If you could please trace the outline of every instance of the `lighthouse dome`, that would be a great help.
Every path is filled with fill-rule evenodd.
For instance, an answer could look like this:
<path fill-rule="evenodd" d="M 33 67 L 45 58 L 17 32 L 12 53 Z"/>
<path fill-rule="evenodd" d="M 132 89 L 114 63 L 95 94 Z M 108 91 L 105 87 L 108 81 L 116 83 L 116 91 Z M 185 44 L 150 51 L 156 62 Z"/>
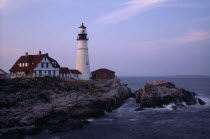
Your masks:
<path fill-rule="evenodd" d="M 86 28 L 83 23 L 82 24 L 79 28 L 83 28 L 86 29 Z"/>

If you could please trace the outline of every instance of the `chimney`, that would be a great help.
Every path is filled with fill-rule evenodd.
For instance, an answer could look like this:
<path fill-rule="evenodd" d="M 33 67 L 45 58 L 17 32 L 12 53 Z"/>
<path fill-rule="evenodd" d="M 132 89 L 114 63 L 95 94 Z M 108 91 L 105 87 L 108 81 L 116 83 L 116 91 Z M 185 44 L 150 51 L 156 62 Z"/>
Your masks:
<path fill-rule="evenodd" d="M 28 56 L 28 52 L 27 53 L 26 51 L 25 56 Z"/>
<path fill-rule="evenodd" d="M 39 55 L 41 55 L 41 51 L 39 51 Z"/>

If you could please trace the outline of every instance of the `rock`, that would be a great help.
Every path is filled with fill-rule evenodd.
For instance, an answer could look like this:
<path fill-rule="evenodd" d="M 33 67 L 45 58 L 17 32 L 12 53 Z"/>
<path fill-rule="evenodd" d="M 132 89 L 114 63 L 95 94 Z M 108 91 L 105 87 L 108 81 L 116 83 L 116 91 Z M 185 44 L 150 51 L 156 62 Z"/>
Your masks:
<path fill-rule="evenodd" d="M 30 113 L 26 115 L 21 118 L 20 123 L 22 126 L 25 126 L 33 124 L 35 121 L 35 116 Z"/>
<path fill-rule="evenodd" d="M 68 119 L 68 120 L 64 122 L 60 122 L 56 123 L 58 122 L 55 123 L 51 122 L 46 125 L 45 128 L 53 132 L 61 132 L 68 131 L 72 129 L 78 129 L 82 128 L 84 123 L 80 120 L 72 119 Z"/>
<path fill-rule="evenodd" d="M 198 103 L 201 105 L 205 105 L 205 103 L 202 99 L 198 98 L 197 99 Z"/>
<path fill-rule="evenodd" d="M 135 109 L 135 111 L 142 111 L 146 109 L 143 108 L 139 108 Z"/>
<path fill-rule="evenodd" d="M 104 115 L 104 111 L 103 109 L 95 108 L 83 107 L 85 108 L 77 108 L 73 109 L 70 113 L 70 116 L 78 118 L 82 118 L 80 119 L 85 118 L 97 117 L 103 115 Z"/>
<path fill-rule="evenodd" d="M 186 110 L 187 108 L 184 104 L 178 103 L 180 104 L 173 105 L 171 108 L 174 110 Z"/>
<path fill-rule="evenodd" d="M 21 134 L 27 135 L 31 134 L 35 134 L 39 132 L 40 132 L 40 128 L 36 127 L 33 125 L 33 126 L 17 127 L 9 128 L 1 129 L 0 131 L 0 135 L 1 133 L 4 137 L 5 135 L 9 138 L 15 138 L 13 137 L 18 138 L 16 137 L 23 135 Z"/>
<path fill-rule="evenodd" d="M 139 103 L 141 108 L 150 107 L 163 107 L 163 105 L 167 105 L 171 103 L 173 103 L 177 104 L 183 102 L 184 102 L 188 105 L 193 105 L 197 103 L 195 96 L 195 93 L 188 91 L 184 89 L 176 88 L 176 87 L 173 83 L 160 80 L 156 80 L 148 82 L 144 86 L 144 88 L 140 89 L 139 88 L 136 92 L 135 90 L 136 102 Z"/>
<path fill-rule="evenodd" d="M 1 87 L 0 96 L 0 135 L 5 136 L 9 134 L 28 134 L 35 133 L 43 129 L 50 130 L 54 132 L 61 131 L 68 131 L 69 129 L 82 128 L 84 123 L 82 119 L 97 117 L 103 115 L 105 111 L 111 111 L 119 106 L 123 103 L 123 100 L 129 97 L 132 91 L 125 84 L 121 84 L 119 79 L 116 78 L 111 80 L 107 81 L 106 85 L 102 85 L 98 86 L 96 81 L 94 82 L 90 81 L 68 80 L 64 80 L 60 78 L 50 77 L 44 77 L 42 78 L 29 78 L 9 79 L 5 79 L 0 82 L 0 89 Z"/>
<path fill-rule="evenodd" d="M 105 83 L 105 87 L 109 87 L 117 85 L 120 85 L 120 79 L 118 78 L 113 78 L 115 79 L 108 80 L 106 84 Z"/>
<path fill-rule="evenodd" d="M 28 126 L 24 127 L 24 131 L 23 129 L 22 134 L 25 134 L 26 135 L 39 133 L 41 130 L 40 128 L 33 125 L 32 126 Z"/>

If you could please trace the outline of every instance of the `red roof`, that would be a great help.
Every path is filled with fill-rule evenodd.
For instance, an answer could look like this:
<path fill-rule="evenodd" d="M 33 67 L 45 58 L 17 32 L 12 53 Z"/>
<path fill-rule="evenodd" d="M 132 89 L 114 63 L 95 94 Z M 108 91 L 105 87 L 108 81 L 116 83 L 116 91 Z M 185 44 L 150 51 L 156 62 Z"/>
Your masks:
<path fill-rule="evenodd" d="M 53 63 L 51 62 L 56 62 L 56 65 L 55 66 L 52 64 L 54 68 L 60 68 L 60 66 L 58 62 L 52 58 L 47 55 L 50 62 Z"/>
<path fill-rule="evenodd" d="M 70 73 L 69 69 L 66 67 L 61 67 L 60 69 L 60 73 Z"/>
<path fill-rule="evenodd" d="M 73 74 L 83 74 L 81 72 L 75 69 L 70 69 L 69 71 Z"/>
<path fill-rule="evenodd" d="M 108 69 L 102 68 L 97 70 L 96 70 L 90 73 L 111 73 L 109 72 L 114 73 L 115 73 L 115 72 Z"/>
<path fill-rule="evenodd" d="M 54 62 L 56 62 L 56 66 L 55 67 L 52 63 L 53 66 L 55 68 L 59 68 L 60 66 L 57 61 L 48 56 L 48 54 L 40 54 L 38 55 L 33 55 L 21 56 L 12 67 L 10 70 L 12 73 L 12 71 L 21 72 L 28 71 L 32 71 L 37 65 L 45 56 L 48 57 L 48 58 L 51 63 Z M 20 63 L 28 63 L 30 64 L 26 67 L 19 67 L 18 63 L 19 64 Z"/>

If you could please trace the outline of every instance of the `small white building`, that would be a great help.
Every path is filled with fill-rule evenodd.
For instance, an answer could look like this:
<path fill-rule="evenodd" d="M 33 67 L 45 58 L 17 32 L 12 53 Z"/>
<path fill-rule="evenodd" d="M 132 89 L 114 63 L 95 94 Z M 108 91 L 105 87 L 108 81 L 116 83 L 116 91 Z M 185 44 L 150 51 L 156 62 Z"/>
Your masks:
<path fill-rule="evenodd" d="M 60 67 L 60 66 L 57 61 L 50 57 L 49 57 L 48 53 L 42 55 L 40 50 L 38 55 L 28 55 L 27 51 L 25 55 L 26 56 L 21 56 L 12 67 L 10 70 L 11 76 L 12 78 L 19 77 L 35 77 L 52 76 L 59 77 Z"/>
<path fill-rule="evenodd" d="M 71 75 L 69 70 L 68 67 L 61 67 L 60 70 L 60 77 L 65 78 L 71 78 Z"/>
<path fill-rule="evenodd" d="M 80 80 L 82 75 L 83 74 L 79 71 L 75 69 L 70 69 L 69 72 L 70 70 L 70 75 L 72 79 Z"/>

